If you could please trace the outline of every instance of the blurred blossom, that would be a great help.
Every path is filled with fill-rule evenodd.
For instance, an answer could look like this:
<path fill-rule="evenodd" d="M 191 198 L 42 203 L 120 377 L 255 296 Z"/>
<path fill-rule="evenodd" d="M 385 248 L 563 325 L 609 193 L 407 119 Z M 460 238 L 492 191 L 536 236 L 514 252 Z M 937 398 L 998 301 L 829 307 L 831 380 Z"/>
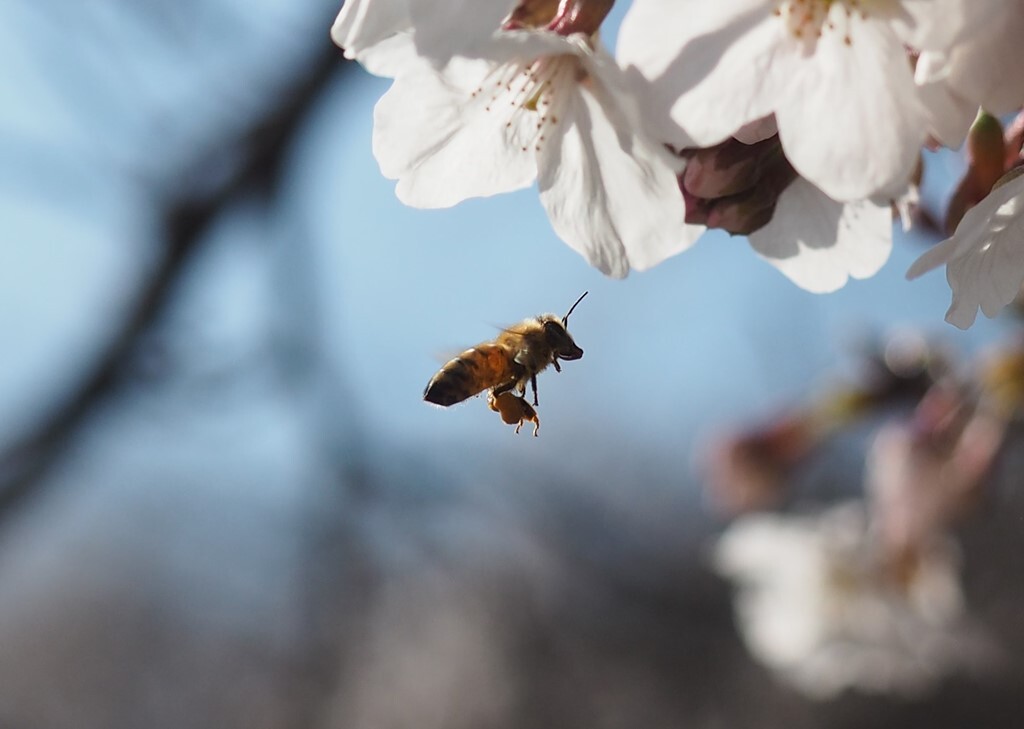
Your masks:
<path fill-rule="evenodd" d="M 935 545 L 944 541 L 946 532 L 974 501 L 1003 442 L 1006 421 L 983 410 L 974 411 L 952 387 L 937 385 L 926 394 L 909 421 L 889 423 L 879 430 L 869 450 L 866 462 L 865 488 L 871 502 L 872 524 L 880 543 L 881 556 L 894 579 L 911 580 Z"/>
<path fill-rule="evenodd" d="M 931 340 L 915 329 L 900 329 L 878 338 L 870 338 L 864 341 L 856 352 L 858 357 L 854 364 L 854 380 L 851 386 L 837 388 L 823 398 L 820 407 L 842 421 L 861 415 L 878 406 L 910 398 L 916 402 L 939 380 L 948 376 L 953 364 L 953 356 L 942 343 Z"/>
<path fill-rule="evenodd" d="M 924 555 L 916 571 L 904 582 L 893 582 L 880 565 L 862 503 L 840 505 L 815 516 L 762 515 L 743 517 L 728 528 L 715 546 L 714 563 L 718 572 L 736 584 L 735 610 L 741 635 L 752 655 L 804 695 L 825 700 L 850 689 L 874 693 L 919 694 L 955 670 L 983 665 L 989 655 L 989 644 L 967 623 L 955 550 L 945 543 Z"/>
<path fill-rule="evenodd" d="M 981 389 L 981 399 L 984 406 L 998 417 L 1008 421 L 1019 419 L 1024 411 L 1024 343 L 1018 338 L 1015 342 L 983 355 L 979 367 L 978 379 Z"/>
<path fill-rule="evenodd" d="M 952 290 L 952 303 L 946 315 L 947 321 L 964 330 L 974 323 L 979 308 L 989 317 L 994 317 L 1017 296 L 1024 278 L 1024 247 L 1019 245 L 1024 233 L 1024 178 L 1017 167 L 1003 177 L 989 195 L 965 214 L 952 236 L 926 252 L 908 270 L 907 277 L 912 279 L 942 265 L 946 265 L 948 282 Z"/>
<path fill-rule="evenodd" d="M 472 197 L 483 197 L 525 188 L 537 180 L 541 200 L 558 235 L 591 264 L 610 276 L 622 277 L 632 268 L 644 270 L 689 247 L 703 230 L 686 226 L 672 157 L 665 149 L 640 133 L 632 103 L 618 67 L 594 38 L 565 28 L 567 35 L 518 26 L 495 33 L 471 58 L 456 57 L 440 69 L 411 50 L 412 39 L 400 35 L 366 52 L 362 59 L 370 68 L 395 77 L 394 83 L 375 108 L 373 152 L 385 177 L 399 180 L 395 191 L 404 204 L 422 208 L 446 208 Z"/>
<path fill-rule="evenodd" d="M 911 397 L 918 398 L 947 367 L 943 358 L 919 335 L 908 333 L 893 337 L 862 355 L 856 382 L 832 387 L 808 403 L 758 425 L 720 436 L 702 451 L 700 465 L 715 510 L 731 515 L 772 507 L 784 498 L 788 483 L 794 473 L 825 440 L 841 429 L 884 406 Z"/>
<path fill-rule="evenodd" d="M 857 201 L 882 193 L 890 196 L 906 185 L 925 135 L 925 123 L 906 50 L 946 50 L 977 10 L 966 0 L 923 3 L 903 0 L 882 11 L 866 3 L 812 1 L 767 3 L 753 0 L 708 3 L 698 0 L 635 0 L 623 23 L 617 56 L 624 65 L 632 66 L 649 82 L 642 91 L 645 103 L 656 113 L 666 115 L 682 129 L 667 140 L 679 146 L 706 146 L 718 143 L 748 123 L 774 112 L 783 148 L 797 172 L 835 201 Z"/>
<path fill-rule="evenodd" d="M 819 436 L 809 419 L 796 415 L 783 417 L 763 427 L 721 437 L 708 448 L 702 464 L 711 499 L 716 509 L 728 514 L 735 514 L 772 507 L 783 498 L 789 476 L 819 442 Z"/>

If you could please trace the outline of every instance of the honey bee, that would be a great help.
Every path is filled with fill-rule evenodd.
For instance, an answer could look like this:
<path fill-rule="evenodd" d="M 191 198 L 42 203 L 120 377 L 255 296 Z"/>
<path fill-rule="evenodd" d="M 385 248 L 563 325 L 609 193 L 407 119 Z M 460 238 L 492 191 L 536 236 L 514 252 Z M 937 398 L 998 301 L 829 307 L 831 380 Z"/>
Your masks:
<path fill-rule="evenodd" d="M 514 432 L 518 434 L 524 422 L 529 421 L 534 424 L 533 436 L 537 436 L 540 424 L 536 411 L 524 398 L 507 391 L 495 396 L 493 391 L 488 394 L 488 404 L 491 410 L 499 413 L 503 421 L 507 424 L 517 424 Z"/>
<path fill-rule="evenodd" d="M 550 364 L 560 373 L 559 360 L 576 360 L 582 358 L 583 350 L 577 346 L 567 329 L 568 317 L 589 292 L 585 292 L 572 306 L 563 318 L 550 313 L 527 319 L 502 331 L 495 340 L 481 343 L 465 351 L 447 363 L 431 378 L 424 392 L 424 400 L 446 407 L 458 403 L 489 388 L 498 405 L 494 408 L 505 418 L 505 413 L 512 414 L 517 405 L 500 396 L 514 389 L 525 396 L 527 382 L 532 386 L 534 407 L 538 404 L 536 376 Z M 536 421 L 536 412 L 530 419 L 529 412 L 523 409 L 523 419 Z M 523 399 L 523 405 L 529 406 Z"/>

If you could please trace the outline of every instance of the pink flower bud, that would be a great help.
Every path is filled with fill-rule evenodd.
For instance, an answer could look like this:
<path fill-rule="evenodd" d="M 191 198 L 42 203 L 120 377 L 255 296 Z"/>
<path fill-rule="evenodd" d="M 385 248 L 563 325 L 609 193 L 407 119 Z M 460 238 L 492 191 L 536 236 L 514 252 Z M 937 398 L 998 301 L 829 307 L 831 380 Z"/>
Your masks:
<path fill-rule="evenodd" d="M 582 33 L 589 36 L 597 33 L 602 23 L 614 4 L 614 0 L 561 0 L 556 15 L 547 28 L 562 35 L 569 35 L 573 33 Z"/>
<path fill-rule="evenodd" d="M 1021 158 L 1022 147 L 1024 147 L 1024 111 L 1020 111 L 1017 115 L 1006 129 L 1004 136 L 1004 141 L 1006 154 L 1004 163 L 1006 170 L 1020 164 Z"/>
<path fill-rule="evenodd" d="M 796 172 L 784 157 L 779 157 L 771 162 L 766 170 L 762 173 L 756 186 L 738 194 L 714 199 L 708 212 L 706 225 L 710 228 L 722 228 L 735 235 L 746 235 L 761 228 L 771 220 L 780 195 L 797 176 Z"/>
<path fill-rule="evenodd" d="M 729 139 L 714 147 L 694 150 L 685 169 L 682 182 L 685 189 L 694 195 L 704 198 L 718 198 L 736 194 L 753 188 L 773 164 L 783 157 L 782 147 L 777 135 L 753 144 L 744 144 L 734 139 Z"/>
<path fill-rule="evenodd" d="M 1006 150 L 1002 126 L 998 118 L 982 110 L 978 114 L 968 133 L 967 140 L 967 153 L 969 166 L 979 188 L 987 194 L 1005 171 Z"/>
<path fill-rule="evenodd" d="M 591 36 L 597 33 L 604 19 L 614 4 L 614 0 L 522 0 L 513 11 L 504 25 L 505 30 L 528 28 L 534 29 L 545 28 L 561 35 L 567 36 L 576 33 L 580 33 Z"/>
<path fill-rule="evenodd" d="M 946 233 L 952 235 L 966 212 L 988 195 L 1005 172 L 1007 155 L 1002 126 L 998 119 L 983 110 L 980 111 L 968 134 L 967 141 L 968 168 L 954 191 L 947 208 L 946 223 Z"/>
<path fill-rule="evenodd" d="M 716 200 L 709 211 L 706 224 L 708 228 L 721 228 L 734 235 L 747 235 L 767 225 L 773 216 L 778 196 L 761 188 L 750 192 Z"/>
<path fill-rule="evenodd" d="M 680 184 L 685 207 L 685 215 L 684 219 L 685 223 L 692 225 L 706 225 L 709 211 L 713 201 L 698 197 L 688 192 L 682 185 L 681 179 Z"/>
<path fill-rule="evenodd" d="M 522 0 L 513 11 L 503 26 L 505 30 L 513 30 L 527 28 L 534 29 L 543 27 L 550 23 L 558 10 L 559 0 Z"/>
<path fill-rule="evenodd" d="M 771 220 L 779 196 L 797 176 L 784 154 L 778 136 L 774 135 L 750 145 L 731 138 L 711 148 L 688 149 L 679 154 L 687 160 L 687 165 L 679 179 L 686 210 L 686 222 L 724 229 L 733 234 L 745 235 L 760 229 Z"/>

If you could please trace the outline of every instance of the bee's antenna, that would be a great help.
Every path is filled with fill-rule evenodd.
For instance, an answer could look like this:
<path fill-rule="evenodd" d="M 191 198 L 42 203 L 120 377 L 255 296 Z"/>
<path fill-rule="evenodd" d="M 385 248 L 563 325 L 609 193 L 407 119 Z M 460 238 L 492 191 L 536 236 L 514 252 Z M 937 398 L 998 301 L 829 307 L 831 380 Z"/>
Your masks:
<path fill-rule="evenodd" d="M 567 326 L 567 321 L 569 317 L 573 311 L 580 302 L 590 292 L 586 290 L 572 306 L 562 320 L 563 326 Z"/>

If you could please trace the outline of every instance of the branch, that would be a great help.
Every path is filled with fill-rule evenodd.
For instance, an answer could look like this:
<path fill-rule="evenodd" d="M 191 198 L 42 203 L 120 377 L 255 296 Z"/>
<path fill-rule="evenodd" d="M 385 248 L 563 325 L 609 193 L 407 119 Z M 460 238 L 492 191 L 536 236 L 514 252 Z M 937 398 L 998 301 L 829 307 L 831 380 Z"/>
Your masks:
<path fill-rule="evenodd" d="M 116 390 L 122 365 L 134 350 L 139 339 L 161 315 L 171 301 L 181 274 L 198 249 L 210 225 L 234 202 L 254 189 L 273 192 L 280 178 L 282 166 L 296 131 L 335 73 L 347 67 L 336 47 L 326 45 L 322 53 L 266 113 L 238 133 L 241 163 L 201 198 L 194 198 L 187 192 L 168 204 L 164 218 L 167 240 L 160 260 L 106 349 L 93 364 L 77 389 L 44 424 L 24 436 L 0 456 L 0 522 L 44 482 L 43 476 L 63 452 L 70 438 L 100 403 Z M 219 140 L 214 146 L 219 149 L 234 140 Z"/>

